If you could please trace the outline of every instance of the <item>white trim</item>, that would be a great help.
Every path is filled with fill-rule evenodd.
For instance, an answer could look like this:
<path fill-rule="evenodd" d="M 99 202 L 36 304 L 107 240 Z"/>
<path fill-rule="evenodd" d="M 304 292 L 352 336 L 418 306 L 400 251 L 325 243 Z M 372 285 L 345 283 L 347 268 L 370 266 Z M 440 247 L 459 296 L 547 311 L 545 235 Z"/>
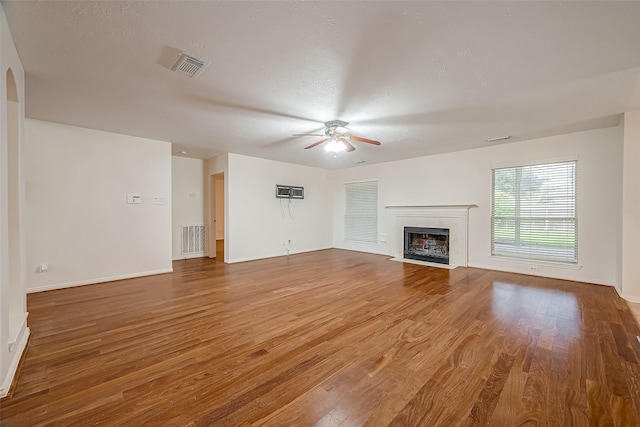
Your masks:
<path fill-rule="evenodd" d="M 345 241 L 343 240 L 334 244 L 333 248 L 354 251 L 359 252 L 376 254 L 383 255 L 392 256 L 393 254 L 389 253 L 388 247 L 384 244 L 376 243 L 359 242 L 351 241 Z"/>
<path fill-rule="evenodd" d="M 524 160 L 516 161 L 505 163 L 492 164 L 491 167 L 492 170 L 496 169 L 509 168 L 524 166 L 533 166 L 538 165 L 560 163 L 567 162 L 578 161 L 578 155 L 570 155 L 572 156 L 567 156 L 548 158 L 544 158 Z"/>
<path fill-rule="evenodd" d="M 206 253 L 204 252 L 198 252 L 200 253 L 189 254 L 183 255 L 179 257 L 175 258 L 172 258 L 172 261 L 178 261 L 187 259 L 198 258 L 203 258 L 207 257 Z"/>
<path fill-rule="evenodd" d="M 640 303 L 640 297 L 631 296 L 623 294 L 619 295 L 625 300 L 632 303 Z"/>
<path fill-rule="evenodd" d="M 33 293 L 79 286 L 95 284 L 120 280 L 141 277 L 174 272 L 172 268 L 168 268 L 166 269 L 162 269 L 143 272 L 122 275 L 99 278 L 59 284 L 54 284 L 31 288 L 27 289 L 26 293 Z"/>
<path fill-rule="evenodd" d="M 529 271 L 517 268 L 510 268 L 507 266 L 502 266 L 490 265 L 479 263 L 469 263 L 468 267 L 497 271 L 513 273 L 532 276 L 571 281 L 583 283 L 615 287 L 614 285 L 608 282 L 605 282 L 600 278 L 583 277 L 577 278 L 567 276 L 563 276 L 559 274 L 550 273 L 543 271 Z"/>
<path fill-rule="evenodd" d="M 357 183 L 370 182 L 374 181 L 377 182 L 379 178 L 375 177 L 373 178 L 367 178 L 351 180 L 346 180 L 342 182 L 345 184 L 352 184 Z"/>
<path fill-rule="evenodd" d="M 640 297 L 630 296 L 620 292 L 620 291 L 615 285 L 614 288 L 615 289 L 617 294 L 623 299 L 629 302 L 634 303 L 640 303 Z"/>
<path fill-rule="evenodd" d="M 271 255 L 259 257 L 251 258 L 247 258 L 231 259 L 225 260 L 225 263 L 230 264 L 266 259 L 281 257 L 286 257 L 286 254 L 277 254 L 275 255 Z M 289 255 L 293 255 L 298 254 L 323 250 L 332 249 L 331 245 L 326 247 L 323 247 L 293 252 L 292 250 Z"/>
<path fill-rule="evenodd" d="M 466 267 L 468 263 L 468 245 L 469 209 L 477 205 L 441 205 L 437 206 L 389 206 L 391 213 L 395 218 L 395 224 L 394 231 L 391 235 L 392 256 L 399 259 L 403 258 L 404 246 L 404 227 L 421 227 L 446 228 L 450 230 L 450 240 L 449 265 Z"/>
<path fill-rule="evenodd" d="M 10 324 L 9 333 L 9 341 L 8 339 L 9 352 L 11 352 L 12 348 L 19 339 L 21 333 L 23 333 L 23 329 L 27 322 L 28 312 L 21 312 L 14 315 L 9 318 L 9 326 Z"/>
<path fill-rule="evenodd" d="M 17 371 L 21 359 L 26 347 L 30 333 L 30 329 L 26 326 L 26 315 L 25 317 L 25 321 L 19 333 L 13 349 L 9 354 L 12 355 L 10 363 L 7 372 L 0 385 L 0 398 L 5 397 L 9 391 Z"/>
<path fill-rule="evenodd" d="M 573 269 L 580 269 L 583 267 L 578 264 L 579 256 L 579 244 L 578 239 L 579 235 L 578 218 L 578 180 L 579 172 L 577 155 L 556 158 L 553 160 L 542 161 L 538 160 L 531 160 L 528 162 L 516 164 L 509 166 L 491 166 L 489 215 L 490 227 L 489 252 L 491 257 L 500 257 L 512 259 L 520 259 L 524 261 L 533 261 L 545 263 L 557 263 L 577 266 Z M 510 257 L 509 254 L 500 254 L 494 255 L 494 207 L 496 193 L 495 192 L 495 171 L 501 169 L 508 169 L 538 166 L 542 166 L 560 163 L 570 163 L 574 163 L 574 214 L 573 218 L 575 231 L 574 247 L 575 263 L 564 263 L 561 261 L 556 261 L 522 257 Z M 521 217 L 519 215 L 513 217 L 514 221 Z M 534 256 L 536 255 L 528 252 L 523 252 Z"/>
<path fill-rule="evenodd" d="M 389 258 L 389 260 L 394 261 L 404 262 L 407 263 L 420 265 L 432 267 L 442 268 L 451 270 L 456 268 L 457 266 L 453 265 L 436 263 L 410 259 L 406 258 Z"/>
<path fill-rule="evenodd" d="M 491 259 L 495 260 L 497 262 L 502 262 L 520 264 L 535 265 L 548 267 L 555 268 L 575 270 L 580 270 L 584 267 L 579 264 L 539 260 L 523 258 L 510 257 L 503 255 L 490 255 Z"/>

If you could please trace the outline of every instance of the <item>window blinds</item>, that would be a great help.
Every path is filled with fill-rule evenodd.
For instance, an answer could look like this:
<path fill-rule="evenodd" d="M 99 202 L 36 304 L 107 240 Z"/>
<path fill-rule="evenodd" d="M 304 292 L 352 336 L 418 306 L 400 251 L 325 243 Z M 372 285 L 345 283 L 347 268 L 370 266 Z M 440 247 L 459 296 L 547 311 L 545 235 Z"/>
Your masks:
<path fill-rule="evenodd" d="M 577 263 L 576 171 L 576 161 L 493 169 L 492 197 L 492 254 L 519 258 L 570 263 Z"/>
<path fill-rule="evenodd" d="M 345 211 L 345 240 L 358 242 L 377 243 L 378 226 L 378 184 L 377 180 L 370 180 L 350 183 L 345 183 L 345 192 L 346 196 Z"/>

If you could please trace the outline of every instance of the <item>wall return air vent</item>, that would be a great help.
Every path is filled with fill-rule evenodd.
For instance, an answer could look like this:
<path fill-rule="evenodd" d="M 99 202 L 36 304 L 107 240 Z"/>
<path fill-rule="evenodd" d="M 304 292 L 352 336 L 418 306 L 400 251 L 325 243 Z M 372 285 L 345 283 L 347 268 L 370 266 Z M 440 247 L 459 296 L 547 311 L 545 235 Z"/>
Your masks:
<path fill-rule="evenodd" d="M 172 70 L 189 77 L 194 78 L 198 76 L 209 64 L 209 63 L 197 58 L 191 56 L 183 52 L 171 68 Z"/>

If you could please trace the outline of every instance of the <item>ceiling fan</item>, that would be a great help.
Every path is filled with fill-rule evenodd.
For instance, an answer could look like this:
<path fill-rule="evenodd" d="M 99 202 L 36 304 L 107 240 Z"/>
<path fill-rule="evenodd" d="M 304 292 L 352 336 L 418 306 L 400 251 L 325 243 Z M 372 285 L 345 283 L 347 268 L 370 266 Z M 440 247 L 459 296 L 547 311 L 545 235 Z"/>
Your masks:
<path fill-rule="evenodd" d="M 324 150 L 336 153 L 345 150 L 348 152 L 354 151 L 355 147 L 348 140 L 362 142 L 378 146 L 382 144 L 378 141 L 351 135 L 348 135 L 349 131 L 346 127 L 349 123 L 340 120 L 326 121 L 325 124 L 324 134 L 294 134 L 291 136 L 321 136 L 325 138 L 304 148 L 307 149 L 313 148 L 327 141 L 327 143 Z"/>

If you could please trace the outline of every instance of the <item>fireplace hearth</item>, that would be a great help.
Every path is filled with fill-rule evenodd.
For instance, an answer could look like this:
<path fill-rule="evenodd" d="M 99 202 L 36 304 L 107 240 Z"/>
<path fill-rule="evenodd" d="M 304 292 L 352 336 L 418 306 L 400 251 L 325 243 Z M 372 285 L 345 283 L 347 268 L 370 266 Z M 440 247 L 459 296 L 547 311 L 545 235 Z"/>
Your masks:
<path fill-rule="evenodd" d="M 404 227 L 404 249 L 403 258 L 408 259 L 445 264 L 449 264 L 449 229 L 445 228 L 409 227 Z"/>

